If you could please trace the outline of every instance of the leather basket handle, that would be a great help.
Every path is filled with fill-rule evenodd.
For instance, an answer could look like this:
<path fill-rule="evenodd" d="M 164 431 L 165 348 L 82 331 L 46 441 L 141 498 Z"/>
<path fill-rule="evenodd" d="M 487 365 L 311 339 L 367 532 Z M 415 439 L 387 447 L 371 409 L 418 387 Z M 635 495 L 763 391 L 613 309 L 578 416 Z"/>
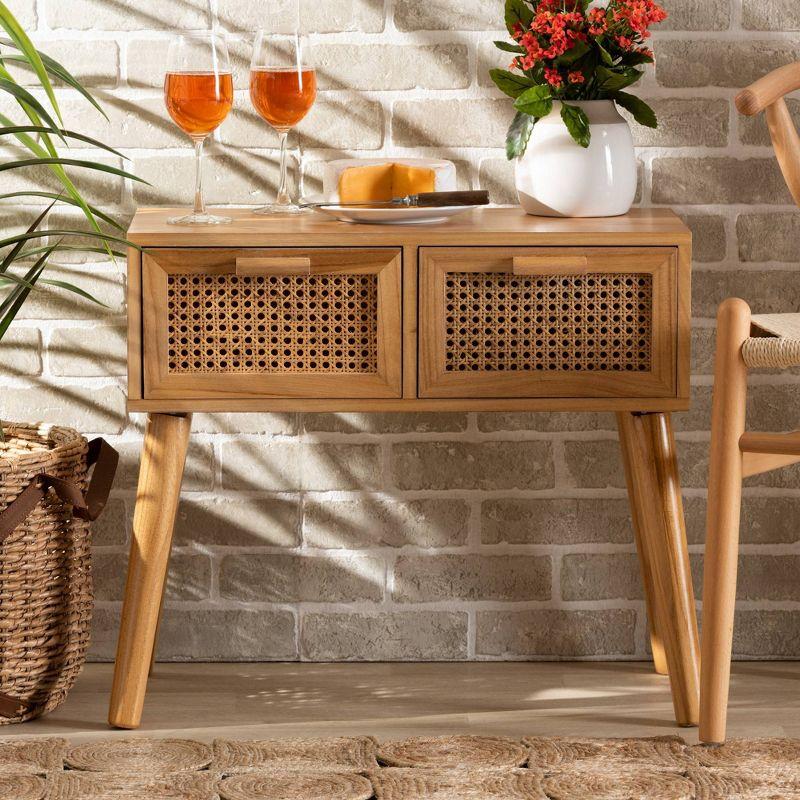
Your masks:
<path fill-rule="evenodd" d="M 44 473 L 37 475 L 23 491 L 4 511 L 0 512 L 0 545 L 23 522 L 48 492 L 51 487 L 61 500 L 71 505 L 75 516 L 88 521 L 93 521 L 99 517 L 105 507 L 113 482 L 119 459 L 119 453 L 101 438 L 90 441 L 87 456 L 87 466 L 94 466 L 94 470 L 85 496 L 75 483 Z"/>

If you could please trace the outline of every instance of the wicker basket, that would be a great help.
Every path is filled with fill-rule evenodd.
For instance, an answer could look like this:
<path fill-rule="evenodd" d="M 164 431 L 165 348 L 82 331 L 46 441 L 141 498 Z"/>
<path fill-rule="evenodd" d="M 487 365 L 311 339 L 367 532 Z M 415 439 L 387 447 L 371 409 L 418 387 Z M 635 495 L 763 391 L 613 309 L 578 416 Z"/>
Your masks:
<path fill-rule="evenodd" d="M 117 453 L 100 438 L 90 443 L 73 429 L 1 422 L 6 440 L 0 442 L 0 724 L 23 722 L 54 710 L 64 699 L 83 665 L 89 641 L 93 602 L 89 523 L 101 513 L 110 490 L 118 458 Z M 87 492 L 88 470 L 97 463 Z"/>

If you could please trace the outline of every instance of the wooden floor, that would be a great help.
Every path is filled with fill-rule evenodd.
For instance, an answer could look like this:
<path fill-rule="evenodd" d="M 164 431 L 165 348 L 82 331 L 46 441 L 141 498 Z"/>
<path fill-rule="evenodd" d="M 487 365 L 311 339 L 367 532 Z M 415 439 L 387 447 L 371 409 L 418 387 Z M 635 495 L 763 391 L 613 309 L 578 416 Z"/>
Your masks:
<path fill-rule="evenodd" d="M 628 736 L 655 735 L 678 732 L 694 744 L 697 729 L 677 729 L 674 724 L 667 680 L 656 675 L 647 663 L 284 664 L 160 664 L 150 683 L 140 734 L 160 736 L 179 735 L 209 741 L 215 737 L 262 738 L 295 735 L 371 734 L 380 737 L 451 733 Z M 733 665 L 729 736 L 800 736 L 800 663 L 749 662 Z M 111 679 L 111 665 L 88 665 L 65 705 L 49 717 L 21 726 L 9 726 L 0 731 L 1 736 L 60 735 L 74 740 L 111 735 L 105 723 Z"/>

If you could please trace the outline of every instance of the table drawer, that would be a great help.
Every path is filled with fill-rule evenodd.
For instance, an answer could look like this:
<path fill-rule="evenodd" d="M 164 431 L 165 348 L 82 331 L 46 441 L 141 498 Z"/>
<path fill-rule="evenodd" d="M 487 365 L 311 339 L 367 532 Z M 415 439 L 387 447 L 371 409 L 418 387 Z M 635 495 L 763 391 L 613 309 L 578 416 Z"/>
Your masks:
<path fill-rule="evenodd" d="M 426 398 L 507 397 L 668 397 L 676 396 L 677 310 L 677 249 L 668 247 L 582 248 L 498 247 L 428 248 L 420 250 L 420 334 L 419 395 Z"/>
<path fill-rule="evenodd" d="M 144 399 L 199 398 L 399 398 L 402 389 L 401 316 L 401 250 L 388 248 L 268 249 L 203 249 L 145 249 L 142 260 L 144 379 Z"/>

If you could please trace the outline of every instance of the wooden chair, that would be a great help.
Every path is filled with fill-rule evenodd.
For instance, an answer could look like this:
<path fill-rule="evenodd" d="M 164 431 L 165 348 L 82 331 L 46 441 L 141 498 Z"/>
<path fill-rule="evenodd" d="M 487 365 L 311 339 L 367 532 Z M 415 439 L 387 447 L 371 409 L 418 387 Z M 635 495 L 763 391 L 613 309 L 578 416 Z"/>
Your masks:
<path fill-rule="evenodd" d="M 800 431 L 789 433 L 745 432 L 745 414 L 748 368 L 785 368 L 800 365 L 800 314 L 752 315 L 746 302 L 731 297 L 721 304 L 718 314 L 712 421 L 702 622 L 700 740 L 709 744 L 725 741 L 736 588 L 742 479 L 800 461 Z M 777 69 L 741 92 L 735 100 L 740 113 L 751 116 L 765 110 L 771 138 L 783 176 L 796 203 L 800 206 L 800 141 L 783 96 L 800 88 L 800 62 Z"/>

